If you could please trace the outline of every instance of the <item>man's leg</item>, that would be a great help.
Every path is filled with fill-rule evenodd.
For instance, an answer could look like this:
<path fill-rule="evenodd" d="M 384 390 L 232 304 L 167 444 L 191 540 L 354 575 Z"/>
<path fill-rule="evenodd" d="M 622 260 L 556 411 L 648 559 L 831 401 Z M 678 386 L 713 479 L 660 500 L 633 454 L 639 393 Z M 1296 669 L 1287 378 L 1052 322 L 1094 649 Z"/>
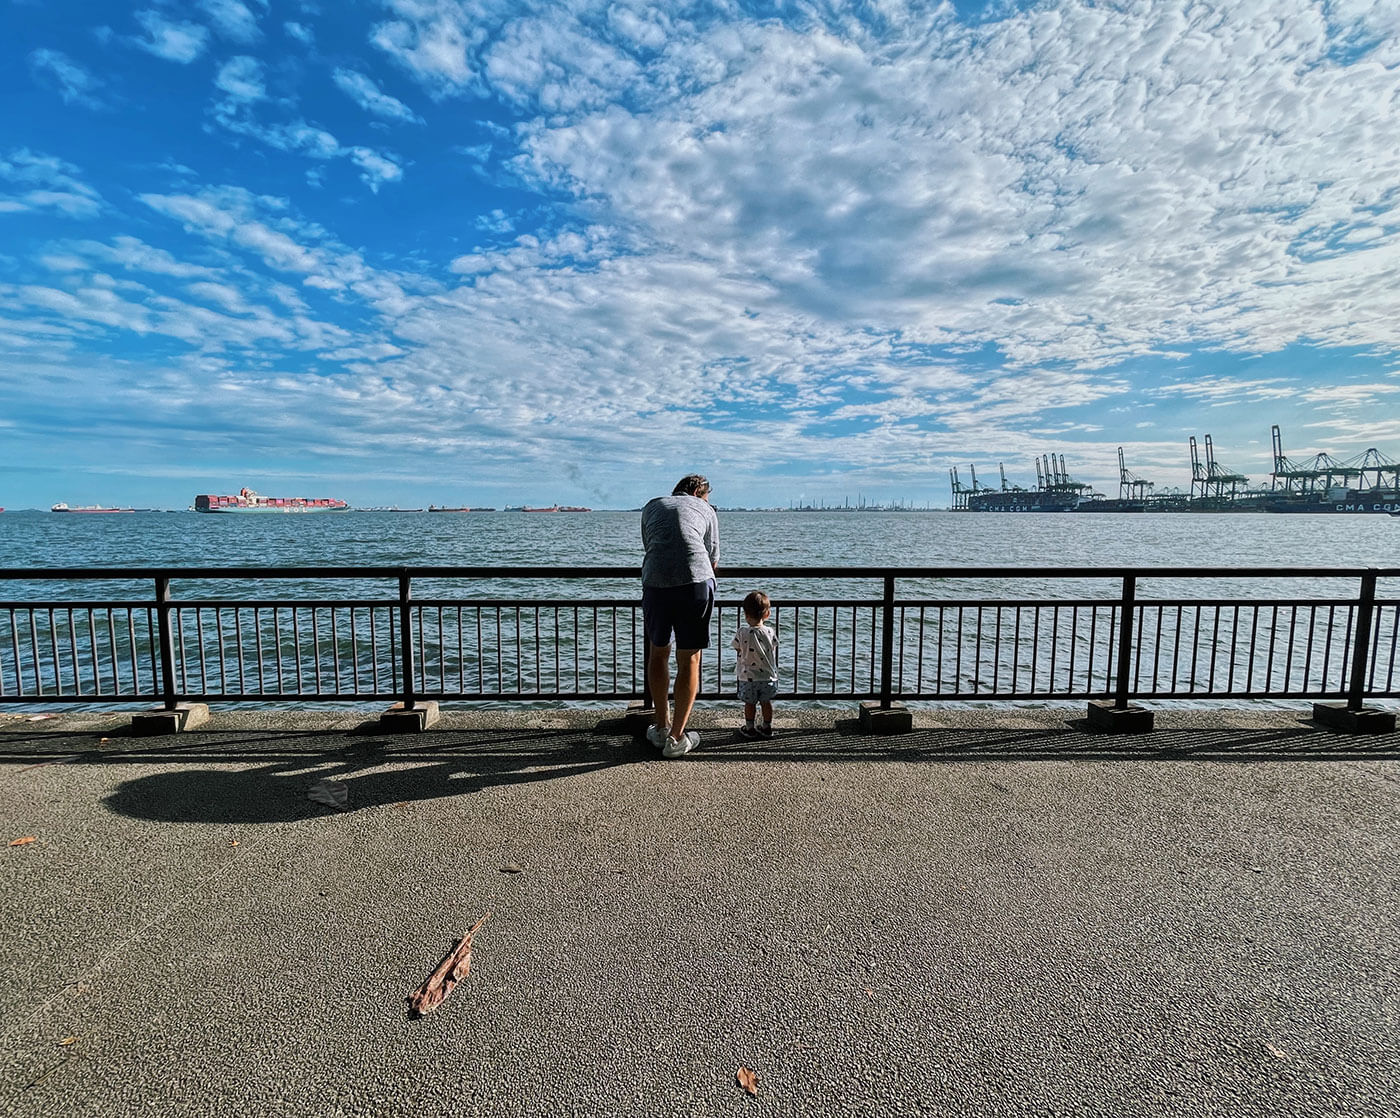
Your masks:
<path fill-rule="evenodd" d="M 658 646 L 647 641 L 647 678 L 650 695 L 654 706 L 653 725 L 664 731 L 668 728 L 670 720 L 670 709 L 669 698 L 671 687 L 670 664 L 671 645 Z"/>
<path fill-rule="evenodd" d="M 674 706 L 671 736 L 677 740 L 684 731 L 699 688 L 702 649 L 676 649 L 677 668 L 674 692 Z"/>

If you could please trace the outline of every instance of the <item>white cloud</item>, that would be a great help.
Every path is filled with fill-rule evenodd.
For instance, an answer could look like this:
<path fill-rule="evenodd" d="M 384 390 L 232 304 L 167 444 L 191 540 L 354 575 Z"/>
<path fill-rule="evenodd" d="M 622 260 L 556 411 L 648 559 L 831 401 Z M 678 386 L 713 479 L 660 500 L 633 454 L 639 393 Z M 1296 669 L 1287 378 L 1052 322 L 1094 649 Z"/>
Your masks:
<path fill-rule="evenodd" d="M 397 181 L 402 177 L 402 168 L 392 160 L 371 149 L 363 147 L 353 147 L 348 149 L 348 153 L 353 162 L 361 168 L 363 181 L 376 193 L 383 183 Z"/>
<path fill-rule="evenodd" d="M 234 102 L 249 102 L 265 99 L 266 93 L 263 78 L 262 64 L 256 59 L 249 56 L 237 56 L 224 63 L 215 78 L 215 86 Z"/>
<path fill-rule="evenodd" d="M 38 76 L 55 83 L 65 103 L 80 105 L 89 108 L 104 108 L 104 104 L 97 94 L 104 83 L 87 69 L 61 51 L 45 48 L 32 51 L 29 56 L 30 69 Z"/>
<path fill-rule="evenodd" d="M 393 97 L 385 93 L 368 77 L 358 72 L 338 67 L 333 76 L 336 85 L 366 111 L 384 119 L 423 124 L 422 119 L 407 106 Z"/>
<path fill-rule="evenodd" d="M 260 36 L 256 15 L 240 0 L 200 0 L 199 6 L 209 18 L 215 30 L 223 37 L 239 43 L 250 43 Z M 265 8 L 265 4 L 258 5 Z"/>
<path fill-rule="evenodd" d="M 389 20 L 374 29 L 371 40 L 414 75 L 436 96 L 457 92 L 468 85 L 473 77 L 473 66 L 468 54 L 484 41 L 485 35 L 479 19 L 483 9 L 455 0 L 388 0 L 386 6 L 401 18 Z"/>
<path fill-rule="evenodd" d="M 208 29 L 201 25 L 183 21 L 175 22 L 168 20 L 157 11 L 147 10 L 136 13 L 136 18 L 145 32 L 145 38 L 137 37 L 132 40 L 136 45 L 158 57 L 183 64 L 191 63 L 204 52 L 208 41 Z"/>
<path fill-rule="evenodd" d="M 285 33 L 291 38 L 309 46 L 314 44 L 314 34 L 307 26 L 299 22 L 289 21 L 283 24 Z"/>
<path fill-rule="evenodd" d="M 102 200 L 98 192 L 79 179 L 77 167 L 55 157 L 37 154 L 27 149 L 20 149 L 0 158 L 0 182 L 9 182 L 19 189 L 14 193 L 0 194 L 0 213 L 22 213 L 32 211 L 54 211 L 70 217 L 83 218 L 95 216 L 102 208 Z"/>

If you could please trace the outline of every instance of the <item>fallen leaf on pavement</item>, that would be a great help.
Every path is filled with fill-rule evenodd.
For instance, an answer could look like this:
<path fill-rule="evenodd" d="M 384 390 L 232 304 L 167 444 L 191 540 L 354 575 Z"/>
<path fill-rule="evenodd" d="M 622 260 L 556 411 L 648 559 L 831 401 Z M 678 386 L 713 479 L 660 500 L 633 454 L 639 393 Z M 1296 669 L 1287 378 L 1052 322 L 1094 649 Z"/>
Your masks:
<path fill-rule="evenodd" d="M 11 847 L 15 847 L 27 845 L 36 842 L 36 837 L 32 835 L 19 837 L 13 840 L 8 844 Z"/>
<path fill-rule="evenodd" d="M 231 839 L 229 844 L 231 848 L 239 846 L 241 840 Z"/>
<path fill-rule="evenodd" d="M 61 1046 L 67 1047 L 76 1043 L 78 1038 L 74 1036 L 70 1036 L 63 1039 L 59 1042 Z"/>
<path fill-rule="evenodd" d="M 1263 1045 L 1271 1055 L 1278 1059 L 1289 1059 L 1288 1053 L 1267 1042 Z"/>
<path fill-rule="evenodd" d="M 750 1069 L 742 1066 L 737 1069 L 736 1077 L 739 1084 L 746 1092 L 752 1095 L 757 1095 L 757 1074 Z"/>
<path fill-rule="evenodd" d="M 457 983 L 470 972 L 472 950 L 474 937 L 489 917 L 489 913 L 478 920 L 447 954 L 428 978 L 408 999 L 412 1015 L 421 1017 L 434 1010 L 446 999 Z"/>

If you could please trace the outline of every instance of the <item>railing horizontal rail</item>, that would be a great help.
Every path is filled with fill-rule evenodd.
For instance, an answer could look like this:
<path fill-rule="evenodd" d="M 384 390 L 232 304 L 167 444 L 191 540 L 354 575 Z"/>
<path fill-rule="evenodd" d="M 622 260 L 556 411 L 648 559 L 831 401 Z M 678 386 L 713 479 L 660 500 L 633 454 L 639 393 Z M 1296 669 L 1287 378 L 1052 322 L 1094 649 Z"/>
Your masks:
<path fill-rule="evenodd" d="M 635 567 L 80 567 L 0 571 L 0 703 L 248 702 L 613 700 L 645 697 L 645 646 Z M 1400 568 L 1292 567 L 738 567 L 724 568 L 722 588 L 761 583 L 775 590 L 772 624 L 779 637 L 783 696 L 798 699 L 961 700 L 1168 699 L 1362 699 L 1400 696 L 1396 667 L 1400 652 Z M 742 619 L 738 598 L 721 593 L 711 626 L 711 653 L 702 660 L 701 697 L 733 694 L 734 682 L 727 641 Z M 114 581 L 151 587 L 107 599 L 98 587 Z"/>

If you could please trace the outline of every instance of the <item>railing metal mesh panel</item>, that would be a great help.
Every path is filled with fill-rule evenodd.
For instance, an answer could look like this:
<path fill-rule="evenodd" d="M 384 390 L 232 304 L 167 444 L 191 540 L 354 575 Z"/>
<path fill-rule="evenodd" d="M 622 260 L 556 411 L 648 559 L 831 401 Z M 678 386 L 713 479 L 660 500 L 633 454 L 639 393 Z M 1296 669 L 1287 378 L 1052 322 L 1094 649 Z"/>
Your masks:
<path fill-rule="evenodd" d="M 246 591 L 277 587 L 279 571 L 239 580 L 229 572 L 188 572 L 192 586 L 220 574 L 241 596 L 99 601 L 89 591 L 105 572 L 0 572 L 0 586 L 43 585 L 45 597 L 0 601 L 0 703 L 204 701 L 247 702 L 417 699 L 499 700 L 628 699 L 644 696 L 646 647 L 640 605 L 633 597 L 596 595 L 621 577 L 612 571 L 533 571 L 509 581 L 510 595 L 478 596 L 472 590 L 505 582 L 454 577 L 452 592 L 411 600 L 408 574 L 399 573 L 401 596 L 334 596 L 339 585 L 366 586 L 365 571 L 306 571 L 317 597 L 251 599 Z M 1400 600 L 1376 595 L 1366 631 L 1359 624 L 1377 573 L 1319 571 L 1309 585 L 1327 581 L 1329 593 L 1248 597 L 1236 592 L 1245 584 L 1266 592 L 1273 582 L 1266 571 L 1229 572 L 1228 589 L 1214 594 L 1150 594 L 1149 578 L 1180 587 L 1193 571 L 1032 573 L 916 572 L 781 570 L 782 577 L 842 589 L 842 595 L 776 594 L 770 623 L 779 636 L 780 694 L 789 699 L 876 698 L 942 701 L 985 699 L 1056 700 L 1120 696 L 1119 657 L 1124 606 L 1114 578 L 1142 578 L 1142 592 L 1132 598 L 1126 693 L 1137 699 L 1315 698 L 1354 697 L 1356 656 L 1362 656 L 1361 691 L 1369 698 L 1400 698 Z M 736 679 L 730 640 L 744 619 L 737 599 L 721 598 L 712 617 L 710 651 L 702 660 L 701 697 L 732 697 Z M 897 580 L 908 586 L 949 588 L 938 595 L 895 595 L 888 635 L 879 593 L 848 593 Z M 173 697 L 162 689 L 162 623 L 169 625 Z M 547 587 L 577 587 L 580 595 L 530 593 L 548 574 Z M 958 578 L 982 591 L 993 585 L 998 593 L 958 597 Z M 64 577 L 87 596 L 59 601 Z M 1052 592 L 1017 597 L 1018 580 Z M 882 676 L 885 640 L 891 641 L 890 678 Z M 433 570 L 433 586 L 442 586 L 453 573 Z M 180 572 L 152 572 L 151 579 L 186 577 Z M 1091 579 L 1100 593 L 1084 593 Z"/>

